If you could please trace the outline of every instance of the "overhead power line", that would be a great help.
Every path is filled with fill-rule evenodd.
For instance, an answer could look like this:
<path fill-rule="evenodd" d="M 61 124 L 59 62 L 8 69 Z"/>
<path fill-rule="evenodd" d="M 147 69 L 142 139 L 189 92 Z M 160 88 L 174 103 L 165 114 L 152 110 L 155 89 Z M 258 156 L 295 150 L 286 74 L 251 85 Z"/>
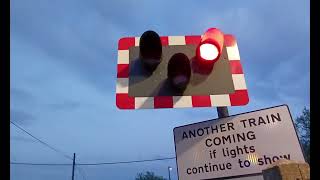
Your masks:
<path fill-rule="evenodd" d="M 157 161 L 166 160 L 175 159 L 175 157 L 167 157 L 163 158 L 150 159 L 142 160 L 126 161 L 110 162 L 90 163 L 77 163 L 74 165 L 79 166 L 92 166 L 107 165 L 124 164 L 137 163 L 146 162 Z M 45 142 L 36 137 L 21 127 L 15 123 L 11 121 L 10 122 L 10 123 L 30 136 L 35 139 L 42 144 L 53 150 L 58 153 L 71 160 L 73 160 L 73 158 L 65 154 L 61 151 L 57 149 Z M 10 162 L 10 164 L 15 165 L 20 165 L 39 166 L 71 166 L 74 164 L 70 163 L 38 163 L 18 162 Z M 85 179 L 84 171 L 79 167 L 79 169 L 78 169 L 82 177 Z"/>
<path fill-rule="evenodd" d="M 150 159 L 145 160 L 141 160 L 127 161 L 110 162 L 92 163 L 80 163 L 76 164 L 79 166 L 79 165 L 85 166 L 94 165 L 92 166 L 97 165 L 109 165 L 120 164 L 124 164 L 137 163 L 144 162 L 157 161 L 166 160 L 175 159 L 175 157 L 168 157 L 164 158 Z"/>
<path fill-rule="evenodd" d="M 35 139 L 39 142 L 51 149 L 58 153 L 62 155 L 66 158 L 71 159 L 69 160 L 73 160 L 73 158 L 65 154 L 61 151 L 57 149 L 45 142 L 36 137 L 21 127 L 15 123 L 11 121 L 9 122 L 19 129 L 23 131 L 30 136 Z"/>
<path fill-rule="evenodd" d="M 164 158 L 149 159 L 143 160 L 139 160 L 127 161 L 109 162 L 91 163 L 76 163 L 76 166 L 82 166 L 95 165 L 93 166 L 102 165 L 107 165 L 124 164 L 138 163 L 145 162 L 158 161 L 174 159 L 177 157 L 166 157 Z M 72 165 L 72 163 L 67 164 L 63 164 L 45 163 L 33 163 L 15 162 L 10 162 L 10 164 L 21 165 Z"/>
<path fill-rule="evenodd" d="M 68 166 L 73 164 L 68 163 L 70 164 L 66 163 L 33 163 L 17 162 L 10 162 L 10 164 L 17 165 L 27 165 L 42 166 Z"/>

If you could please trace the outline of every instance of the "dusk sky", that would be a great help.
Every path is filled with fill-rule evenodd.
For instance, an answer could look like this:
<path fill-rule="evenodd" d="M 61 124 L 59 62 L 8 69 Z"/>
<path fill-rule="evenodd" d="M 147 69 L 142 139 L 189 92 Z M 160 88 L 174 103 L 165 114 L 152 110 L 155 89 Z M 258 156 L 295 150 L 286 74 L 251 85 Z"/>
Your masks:
<path fill-rule="evenodd" d="M 215 118 L 217 118 L 216 108 L 195 108 L 144 110 L 119 110 L 115 103 L 117 53 L 118 39 L 127 36 L 140 36 L 145 31 L 151 29 L 163 36 L 172 35 L 200 35 L 211 27 L 216 27 L 229 34 L 233 34 L 237 39 L 250 100 L 248 105 L 241 107 L 229 107 L 230 115 L 287 103 L 294 118 L 300 115 L 304 107 L 310 107 L 310 2 L 301 0 L 221 1 L 180 1 L 175 2 L 168 0 L 157 1 L 111 0 L 59 0 L 55 1 L 39 0 L 10 0 L 10 120 L 14 122 L 32 134 L 70 156 L 76 153 L 76 163 L 89 163 L 140 160 L 175 156 L 173 133 L 174 127 Z M 167 178 L 167 166 L 173 166 L 172 179 L 177 179 L 175 159 L 163 161 L 129 164 L 94 166 L 80 166 L 83 176 L 76 170 L 76 179 L 98 180 L 103 179 L 116 179 L 127 180 L 134 179 L 137 173 L 145 171 L 152 171 Z M 15 162 L 46 163 L 73 163 L 69 159 L 41 144 L 14 126 L 10 125 L 10 161 Z M 11 165 L 10 176 L 12 180 L 66 180 L 71 179 L 72 166 L 35 166 Z"/>

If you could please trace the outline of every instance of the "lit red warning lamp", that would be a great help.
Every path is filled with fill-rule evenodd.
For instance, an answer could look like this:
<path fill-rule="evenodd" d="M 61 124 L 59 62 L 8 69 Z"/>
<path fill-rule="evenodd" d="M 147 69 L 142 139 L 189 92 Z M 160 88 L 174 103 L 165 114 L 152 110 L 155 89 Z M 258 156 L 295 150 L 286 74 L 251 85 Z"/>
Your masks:
<path fill-rule="evenodd" d="M 224 35 L 219 29 L 215 28 L 210 28 L 204 33 L 198 46 L 197 45 L 196 54 L 197 60 L 204 64 L 209 65 L 213 65 L 220 57 L 222 53 L 222 50 L 224 42 Z"/>

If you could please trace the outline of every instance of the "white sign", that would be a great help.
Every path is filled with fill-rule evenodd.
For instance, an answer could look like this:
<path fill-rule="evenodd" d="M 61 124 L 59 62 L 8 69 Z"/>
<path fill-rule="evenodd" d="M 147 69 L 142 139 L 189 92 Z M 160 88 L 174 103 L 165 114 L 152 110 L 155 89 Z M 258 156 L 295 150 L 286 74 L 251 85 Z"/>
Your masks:
<path fill-rule="evenodd" d="M 176 152 L 179 180 L 199 180 L 215 178 L 235 178 L 255 174 L 261 174 L 263 169 L 267 168 L 271 164 L 280 159 L 286 159 L 300 161 L 305 161 L 293 122 L 288 106 L 282 105 L 275 107 L 256 111 L 227 117 L 219 119 L 206 121 L 174 128 L 174 136 Z"/>

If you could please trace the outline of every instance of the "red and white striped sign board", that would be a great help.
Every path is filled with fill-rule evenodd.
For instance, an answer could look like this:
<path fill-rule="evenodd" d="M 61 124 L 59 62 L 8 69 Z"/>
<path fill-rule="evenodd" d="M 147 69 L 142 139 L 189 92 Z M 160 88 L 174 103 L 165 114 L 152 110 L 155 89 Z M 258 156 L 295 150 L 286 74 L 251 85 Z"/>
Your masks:
<path fill-rule="evenodd" d="M 248 92 L 244 75 L 242 65 L 241 65 L 239 52 L 236 40 L 233 35 L 227 34 L 224 37 L 224 42 L 226 49 L 232 75 L 233 84 L 235 89 L 235 92 L 231 94 L 207 95 L 195 96 L 166 96 L 144 97 L 133 97 L 129 96 L 129 48 L 135 46 L 139 46 L 139 37 L 125 37 L 120 39 L 118 43 L 117 81 L 116 84 L 116 104 L 119 109 L 148 109 L 171 108 L 203 107 L 240 106 L 246 105 L 249 101 Z M 162 46 L 179 45 L 186 45 L 191 44 L 196 45 L 200 44 L 201 36 L 161 36 Z"/>

